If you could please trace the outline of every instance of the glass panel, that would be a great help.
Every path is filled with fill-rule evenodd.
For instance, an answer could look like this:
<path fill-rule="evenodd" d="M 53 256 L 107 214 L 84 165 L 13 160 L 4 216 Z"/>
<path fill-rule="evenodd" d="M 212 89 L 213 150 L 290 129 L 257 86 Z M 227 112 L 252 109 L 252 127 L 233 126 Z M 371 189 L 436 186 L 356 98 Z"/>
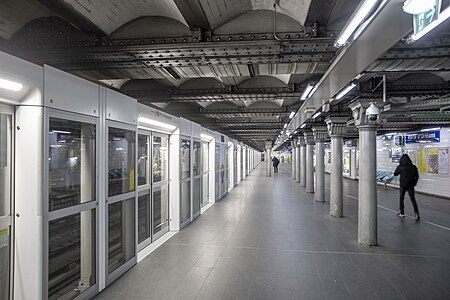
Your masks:
<path fill-rule="evenodd" d="M 10 279 L 10 227 L 5 228 L 0 228 L 0 299 L 5 300 L 9 299 Z"/>
<path fill-rule="evenodd" d="M 108 155 L 108 196 L 110 197 L 116 195 L 123 194 L 134 190 L 135 180 L 135 172 L 134 168 L 135 158 L 135 132 L 127 130 L 109 127 Z"/>
<path fill-rule="evenodd" d="M 220 165 L 219 161 L 220 157 L 220 147 L 217 145 L 215 148 L 215 198 L 216 200 L 219 199 L 220 192 L 219 190 L 220 184 L 219 186 L 220 176 Z"/>
<path fill-rule="evenodd" d="M 158 182 L 168 180 L 168 137 L 166 136 L 158 137 L 160 136 L 154 136 L 153 139 L 153 183 Z"/>
<path fill-rule="evenodd" d="M 190 177 L 190 141 L 188 140 L 182 139 L 181 142 L 181 158 L 180 156 L 181 162 L 181 179 L 187 178 Z"/>
<path fill-rule="evenodd" d="M 11 135 L 12 131 L 11 124 L 11 115 L 0 114 L 0 216 L 7 216 L 11 214 L 11 149 Z"/>
<path fill-rule="evenodd" d="M 145 194 L 147 195 L 139 196 L 138 199 L 138 243 L 140 243 L 148 239 L 151 235 L 150 212 L 150 194 Z"/>
<path fill-rule="evenodd" d="M 134 197 L 126 200 L 109 205 L 108 210 L 108 273 L 112 272 L 134 257 L 135 253 L 135 223 L 134 218 L 135 214 L 134 209 Z"/>
<path fill-rule="evenodd" d="M 149 137 L 146 135 L 138 135 L 138 184 L 139 186 L 147 184 L 149 184 L 149 178 L 148 155 Z"/>
<path fill-rule="evenodd" d="M 209 175 L 210 174 L 206 173 L 202 176 L 202 194 L 203 192 L 202 200 L 202 206 L 204 206 L 208 204 L 209 202 Z"/>
<path fill-rule="evenodd" d="M 95 182 L 96 178 L 95 169 L 95 140 L 96 130 L 95 125 L 79 122 L 54 118 L 50 118 L 49 125 L 49 211 L 60 209 L 95 200 Z"/>
<path fill-rule="evenodd" d="M 48 295 L 49 299 L 73 299 L 82 293 L 96 282 L 96 233 L 95 210 L 90 210 L 61 218 L 49 222 L 49 236 Z"/>
<path fill-rule="evenodd" d="M 190 213 L 190 181 L 182 183 L 181 184 L 181 200 L 180 198 L 181 204 L 180 213 L 181 223 L 182 223 L 187 220 L 190 219 L 191 214 Z"/>
<path fill-rule="evenodd" d="M 164 186 L 160 188 L 162 189 L 155 190 L 153 194 L 153 233 L 156 234 L 162 232 L 167 232 L 169 227 L 169 216 L 168 203 L 169 199 L 168 186 Z"/>
<path fill-rule="evenodd" d="M 202 148 L 203 153 L 202 154 L 202 158 L 203 162 L 202 167 L 203 172 L 205 172 L 209 171 L 209 147 L 208 143 L 202 143 Z"/>
<path fill-rule="evenodd" d="M 198 179 L 194 179 L 193 186 L 193 213 L 194 215 L 198 213 L 200 211 L 202 199 L 201 198 L 201 178 L 196 178 Z"/>
<path fill-rule="evenodd" d="M 199 142 L 195 142 L 194 140 L 193 147 L 193 170 L 194 176 L 197 176 L 201 174 L 201 168 L 200 164 L 201 160 L 201 143 Z"/>

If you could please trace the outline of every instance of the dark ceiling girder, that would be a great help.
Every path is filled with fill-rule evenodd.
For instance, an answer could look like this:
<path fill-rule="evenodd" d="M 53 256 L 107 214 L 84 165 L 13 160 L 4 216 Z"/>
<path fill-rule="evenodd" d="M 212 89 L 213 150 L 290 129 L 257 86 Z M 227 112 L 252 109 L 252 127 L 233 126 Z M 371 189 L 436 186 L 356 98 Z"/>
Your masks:
<path fill-rule="evenodd" d="M 205 13 L 202 6 L 201 7 L 200 1 L 184 0 L 174 0 L 175 3 L 186 21 L 191 29 L 200 28 L 206 30 L 212 30 L 211 26 L 209 23 Z"/>
<path fill-rule="evenodd" d="M 88 19 L 79 13 L 68 4 L 61 0 L 36 0 L 41 4 L 48 9 L 68 22 L 76 27 L 81 31 L 87 34 L 92 33 L 101 36 L 106 36 L 106 34 L 96 25 Z"/>

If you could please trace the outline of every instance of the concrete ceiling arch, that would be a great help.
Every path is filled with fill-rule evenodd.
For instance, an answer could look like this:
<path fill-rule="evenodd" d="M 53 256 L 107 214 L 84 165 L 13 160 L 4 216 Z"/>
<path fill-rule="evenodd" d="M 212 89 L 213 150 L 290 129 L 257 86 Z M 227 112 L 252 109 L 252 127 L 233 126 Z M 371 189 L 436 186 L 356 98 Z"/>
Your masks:
<path fill-rule="evenodd" d="M 179 87 L 180 90 L 199 89 L 215 89 L 215 88 L 219 89 L 224 87 L 224 84 L 219 80 L 215 78 L 194 78 L 188 80 L 181 85 Z"/>
<path fill-rule="evenodd" d="M 240 89 L 241 88 L 256 88 L 275 87 L 286 87 L 287 85 L 285 82 L 275 76 L 259 76 L 257 77 L 253 77 L 246 80 L 239 84 Z"/>
<path fill-rule="evenodd" d="M 127 23 L 142 16 L 160 16 L 170 18 L 178 21 L 188 26 L 186 21 L 173 0 L 147 0 L 133 1 L 111 0 L 98 0 L 94 1 L 88 0 L 64 0 L 65 3 L 71 6 L 76 11 L 90 20 L 100 28 L 107 34 L 110 34 L 118 28 Z"/>
<path fill-rule="evenodd" d="M 158 16 L 143 16 L 130 21 L 124 24 L 111 33 L 110 37 L 114 39 L 124 39 L 145 38 L 189 36 L 191 33 L 189 27 L 175 19 Z"/>

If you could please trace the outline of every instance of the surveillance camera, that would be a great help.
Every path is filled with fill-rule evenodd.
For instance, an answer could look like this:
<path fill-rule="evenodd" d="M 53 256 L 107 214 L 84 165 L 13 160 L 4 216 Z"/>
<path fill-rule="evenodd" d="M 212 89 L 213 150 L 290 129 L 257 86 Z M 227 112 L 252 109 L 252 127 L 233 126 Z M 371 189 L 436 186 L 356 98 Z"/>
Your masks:
<path fill-rule="evenodd" d="M 379 108 L 372 102 L 371 102 L 369 107 L 366 110 L 366 114 L 368 118 L 369 121 L 374 122 L 378 120 L 378 115 L 379 117 L 380 112 Z"/>

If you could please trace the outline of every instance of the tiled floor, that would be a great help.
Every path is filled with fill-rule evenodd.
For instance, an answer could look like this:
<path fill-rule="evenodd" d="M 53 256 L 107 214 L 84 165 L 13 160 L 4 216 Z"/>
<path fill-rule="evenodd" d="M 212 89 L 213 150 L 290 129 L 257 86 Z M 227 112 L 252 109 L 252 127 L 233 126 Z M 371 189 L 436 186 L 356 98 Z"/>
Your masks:
<path fill-rule="evenodd" d="M 345 180 L 344 186 L 345 198 L 344 209 L 345 217 L 338 219 L 329 216 L 329 203 L 314 203 L 312 194 L 308 194 L 290 178 L 290 165 L 282 165 L 279 173 L 270 178 L 264 177 L 264 168 L 262 164 L 222 200 L 150 255 L 99 295 L 97 299 L 306 299 L 450 299 L 450 201 L 417 195 L 423 221 L 417 222 L 411 218 L 400 219 L 396 216 L 398 191 L 378 189 L 378 233 L 379 247 L 364 247 L 356 243 L 357 225 L 357 181 Z M 411 205 L 407 201 L 406 214 L 412 215 Z"/>

